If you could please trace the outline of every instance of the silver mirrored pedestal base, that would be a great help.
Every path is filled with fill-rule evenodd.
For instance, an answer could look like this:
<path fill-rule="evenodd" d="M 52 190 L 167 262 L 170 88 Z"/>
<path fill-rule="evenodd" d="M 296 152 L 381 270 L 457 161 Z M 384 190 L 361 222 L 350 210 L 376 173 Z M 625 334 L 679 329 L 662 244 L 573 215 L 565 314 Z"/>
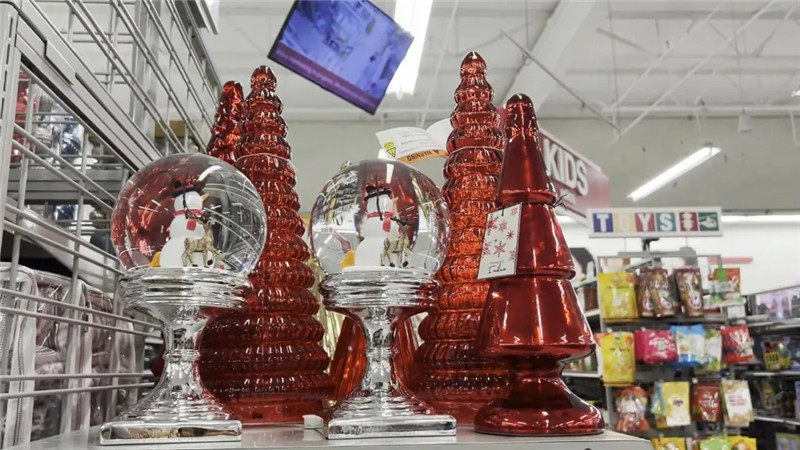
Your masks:
<path fill-rule="evenodd" d="M 211 269 L 185 268 L 155 268 L 139 270 L 122 280 L 122 287 L 128 304 L 149 314 L 163 325 L 165 338 L 164 369 L 160 380 L 149 395 L 111 421 L 101 426 L 99 444 L 104 445 L 224 442 L 241 440 L 242 426 L 229 410 L 206 390 L 199 378 L 197 341 L 214 308 L 238 308 L 243 302 L 240 291 L 248 285 L 245 277 Z"/>
<path fill-rule="evenodd" d="M 358 418 L 332 418 L 323 429 L 323 435 L 332 440 L 341 439 L 395 437 L 415 437 L 456 436 L 456 422 L 453 417 L 446 415 L 426 415 L 421 414 L 406 416 Z"/>
<path fill-rule="evenodd" d="M 100 432 L 100 445 L 140 444 L 157 444 L 241 441 L 242 425 L 238 420 L 226 420 L 214 421 L 210 420 L 184 421 L 179 422 L 171 421 L 162 423 L 150 421 L 131 421 L 123 420 L 109 422 L 103 425 Z"/>
<path fill-rule="evenodd" d="M 438 285 L 427 273 L 413 269 L 399 269 L 386 267 L 379 270 L 352 270 L 326 277 L 321 286 L 327 309 L 346 314 L 357 321 L 365 335 L 367 366 L 360 385 L 335 407 L 322 432 L 329 439 L 456 436 L 456 421 L 452 416 L 434 414 L 431 408 L 398 383 L 394 363 L 393 341 L 399 324 L 413 315 L 431 308 L 434 304 L 433 296 Z"/>

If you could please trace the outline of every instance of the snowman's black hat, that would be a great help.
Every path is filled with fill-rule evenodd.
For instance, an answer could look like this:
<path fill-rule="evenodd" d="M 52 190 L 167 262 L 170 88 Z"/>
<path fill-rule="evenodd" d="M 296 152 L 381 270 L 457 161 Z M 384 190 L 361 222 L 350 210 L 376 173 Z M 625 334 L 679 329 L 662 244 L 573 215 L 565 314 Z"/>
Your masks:
<path fill-rule="evenodd" d="M 383 195 L 391 195 L 391 189 L 380 183 L 374 184 L 367 184 L 365 187 L 366 194 L 364 198 L 366 200 L 377 197 Z"/>
<path fill-rule="evenodd" d="M 179 178 L 172 181 L 172 185 L 173 191 L 171 195 L 173 198 L 177 198 L 178 196 L 186 194 L 188 192 L 195 192 L 199 193 L 203 189 L 199 184 L 192 180 Z"/>

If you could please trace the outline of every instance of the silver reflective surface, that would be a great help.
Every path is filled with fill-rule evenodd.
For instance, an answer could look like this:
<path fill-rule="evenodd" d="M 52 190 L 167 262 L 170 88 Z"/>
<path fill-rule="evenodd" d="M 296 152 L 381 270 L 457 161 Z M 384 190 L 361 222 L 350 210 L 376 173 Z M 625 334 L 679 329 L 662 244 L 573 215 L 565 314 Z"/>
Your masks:
<path fill-rule="evenodd" d="M 328 439 L 416 436 L 447 436 L 456 434 L 456 422 L 453 417 L 445 415 L 435 415 L 430 407 L 416 397 L 397 381 L 394 365 L 393 343 L 397 328 L 402 321 L 433 306 L 437 283 L 426 271 L 413 269 L 399 269 L 385 268 L 381 270 L 351 271 L 327 276 L 320 287 L 326 298 L 325 304 L 328 309 L 346 314 L 358 322 L 365 334 L 367 363 L 365 374 L 359 386 L 335 407 L 324 431 Z"/>
<path fill-rule="evenodd" d="M 197 341 L 214 308 L 238 308 L 243 302 L 240 292 L 248 283 L 244 277 L 232 273 L 210 269 L 191 268 L 179 269 L 157 268 L 137 271 L 123 280 L 122 288 L 130 305 L 149 314 L 163 324 L 165 340 L 164 371 L 160 381 L 148 396 L 113 420 L 101 426 L 100 443 L 104 445 L 143 443 L 198 442 L 236 441 L 241 439 L 241 423 L 233 418 L 232 413 L 206 390 L 199 378 Z"/>

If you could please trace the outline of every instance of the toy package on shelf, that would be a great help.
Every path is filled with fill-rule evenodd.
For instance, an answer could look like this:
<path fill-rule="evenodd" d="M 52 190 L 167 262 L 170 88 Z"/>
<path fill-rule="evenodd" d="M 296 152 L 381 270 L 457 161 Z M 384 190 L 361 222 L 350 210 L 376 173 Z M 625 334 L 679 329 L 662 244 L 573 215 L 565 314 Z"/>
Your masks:
<path fill-rule="evenodd" d="M 702 364 L 700 368 L 703 372 L 718 372 L 723 368 L 722 359 L 723 347 L 721 331 L 717 328 L 707 328 L 705 331 L 705 344 L 704 348 L 705 352 Z"/>
<path fill-rule="evenodd" d="M 795 381 L 794 384 L 795 391 L 794 414 L 795 419 L 800 419 L 800 403 L 795 399 L 800 398 L 800 381 Z"/>
<path fill-rule="evenodd" d="M 755 382 L 756 390 L 758 395 L 757 398 L 759 404 L 758 409 L 763 413 L 772 416 L 776 416 L 780 414 L 780 408 L 778 395 L 779 389 L 776 385 L 777 381 L 769 378 L 765 378 Z"/>
<path fill-rule="evenodd" d="M 616 398 L 615 403 L 616 416 L 617 420 L 615 427 L 615 431 L 625 432 L 649 430 L 650 426 L 645 416 L 647 409 L 648 397 L 646 392 L 640 386 L 630 386 L 619 391 Z"/>
<path fill-rule="evenodd" d="M 750 337 L 749 328 L 745 325 L 736 325 L 722 328 L 721 333 L 722 337 L 723 361 L 726 364 L 739 364 L 748 362 L 754 358 L 752 343 Z"/>
<path fill-rule="evenodd" d="M 622 271 L 617 272 L 603 273 L 598 274 L 598 288 L 600 296 L 601 310 L 603 318 L 607 320 L 634 319 L 638 318 L 638 314 L 634 286 L 634 274 Z"/>
<path fill-rule="evenodd" d="M 694 384 L 692 391 L 692 416 L 694 421 L 698 423 L 698 427 L 709 431 L 717 429 L 717 424 L 723 421 L 722 406 L 720 395 L 720 387 L 717 383 L 705 382 Z"/>
<path fill-rule="evenodd" d="M 668 330 L 651 330 L 637 330 L 634 332 L 635 338 L 635 348 L 636 360 L 648 364 L 656 364 L 676 361 L 678 357 L 677 350 L 673 334 Z"/>
<path fill-rule="evenodd" d="M 711 270 L 708 276 L 710 282 L 710 294 L 709 299 L 711 308 L 717 308 L 730 305 L 743 304 L 745 300 L 740 293 L 740 272 L 739 268 L 728 268 L 718 267 Z"/>
<path fill-rule="evenodd" d="M 680 301 L 685 315 L 692 317 L 704 316 L 702 280 L 700 267 L 684 267 L 674 269 L 673 274 L 678 295 Z"/>
<path fill-rule="evenodd" d="M 635 360 L 634 335 L 630 332 L 610 332 L 595 335 L 600 349 L 598 362 L 600 366 L 603 383 L 607 385 L 626 385 L 635 382 Z"/>
<path fill-rule="evenodd" d="M 755 314 L 763 315 L 764 314 L 768 315 L 771 321 L 800 316 L 800 286 L 794 286 L 761 293 L 755 295 Z"/>
<path fill-rule="evenodd" d="M 678 353 L 678 359 L 672 364 L 679 368 L 687 368 L 696 367 L 702 363 L 705 357 L 705 332 L 702 325 L 683 326 L 683 325 L 670 326 L 670 331 L 673 333 Z"/>
<path fill-rule="evenodd" d="M 681 426 L 685 426 L 691 424 L 690 400 L 690 387 L 688 382 L 680 381 L 674 382 L 656 382 L 654 386 L 653 405 L 651 412 L 656 416 L 656 424 L 658 428 L 665 428 Z"/>
<path fill-rule="evenodd" d="M 791 355 L 789 350 L 791 337 L 771 337 L 761 341 L 762 357 L 766 371 L 775 371 L 786 370 L 791 367 Z"/>
<path fill-rule="evenodd" d="M 669 280 L 667 270 L 662 268 L 647 267 L 641 269 L 638 282 L 637 296 L 639 304 L 642 309 L 642 317 L 670 317 L 675 315 L 676 311 L 676 306 Z M 648 308 L 652 306 L 652 316 L 650 311 L 644 311 L 644 308 Z"/>
<path fill-rule="evenodd" d="M 749 390 L 747 381 L 741 380 L 722 379 L 721 384 L 721 393 L 723 400 L 724 421 L 726 426 L 735 427 L 747 427 L 754 419 L 754 414 Z"/>
<path fill-rule="evenodd" d="M 651 440 L 654 450 L 687 450 L 685 438 L 681 437 L 659 437 Z"/>

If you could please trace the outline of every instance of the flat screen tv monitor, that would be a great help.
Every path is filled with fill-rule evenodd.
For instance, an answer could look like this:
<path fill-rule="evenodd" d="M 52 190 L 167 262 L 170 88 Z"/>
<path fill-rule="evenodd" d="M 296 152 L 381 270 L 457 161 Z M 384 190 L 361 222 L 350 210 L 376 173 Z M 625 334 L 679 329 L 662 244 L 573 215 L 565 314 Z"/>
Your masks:
<path fill-rule="evenodd" d="M 293 5 L 269 53 L 269 58 L 373 115 L 385 95 L 390 82 L 412 43 L 413 37 L 391 18 L 367 0 L 296 0 Z"/>

